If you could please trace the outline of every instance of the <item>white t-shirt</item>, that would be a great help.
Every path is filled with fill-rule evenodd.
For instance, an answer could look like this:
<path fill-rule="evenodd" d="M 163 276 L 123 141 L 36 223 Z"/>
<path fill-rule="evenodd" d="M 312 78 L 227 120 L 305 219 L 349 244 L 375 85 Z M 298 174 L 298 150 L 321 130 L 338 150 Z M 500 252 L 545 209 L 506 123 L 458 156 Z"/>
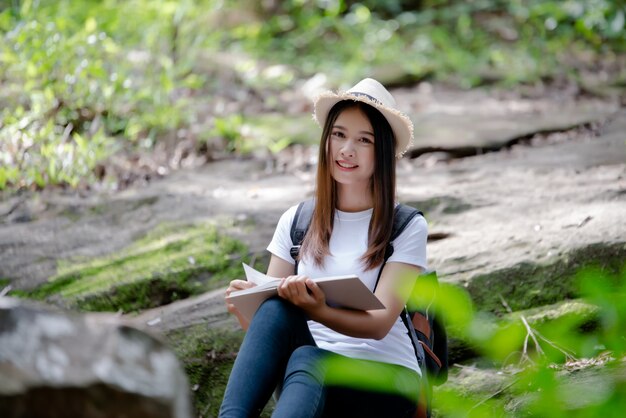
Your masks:
<path fill-rule="evenodd" d="M 329 244 L 330 256 L 326 257 L 321 268 L 305 258 L 298 263 L 298 273 L 313 278 L 335 275 L 355 274 L 367 285 L 370 290 L 374 290 L 379 268 L 365 270 L 360 258 L 366 251 L 368 242 L 368 230 L 373 208 L 365 211 L 353 213 L 336 210 L 333 230 Z M 321 348 L 353 358 L 371 360 L 400 365 L 420 372 L 408 331 L 399 316 L 390 332 L 381 340 L 351 337 L 337 332 L 315 321 L 309 321 L 309 327 L 316 344 Z M 427 225 L 423 217 L 417 216 L 412 219 L 399 237 L 393 242 L 394 252 L 387 262 L 402 262 L 427 269 L 426 253 Z M 298 206 L 293 206 L 281 216 L 272 240 L 267 249 L 274 255 L 293 264 L 295 263 L 290 254 L 291 242 L 290 233 L 291 225 Z"/>

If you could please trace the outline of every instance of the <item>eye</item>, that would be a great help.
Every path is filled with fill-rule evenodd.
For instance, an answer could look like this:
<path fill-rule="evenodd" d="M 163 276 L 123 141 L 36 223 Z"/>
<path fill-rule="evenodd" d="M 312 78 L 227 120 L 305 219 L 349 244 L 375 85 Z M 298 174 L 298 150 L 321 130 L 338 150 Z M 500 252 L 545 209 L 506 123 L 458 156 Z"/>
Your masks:
<path fill-rule="evenodd" d="M 361 139 L 360 137 L 360 142 L 361 142 L 365 144 L 373 144 L 373 140 L 368 137 L 362 137 Z"/>
<path fill-rule="evenodd" d="M 339 131 L 333 131 L 331 135 L 338 138 L 344 138 L 345 136 L 345 134 L 343 132 Z"/>

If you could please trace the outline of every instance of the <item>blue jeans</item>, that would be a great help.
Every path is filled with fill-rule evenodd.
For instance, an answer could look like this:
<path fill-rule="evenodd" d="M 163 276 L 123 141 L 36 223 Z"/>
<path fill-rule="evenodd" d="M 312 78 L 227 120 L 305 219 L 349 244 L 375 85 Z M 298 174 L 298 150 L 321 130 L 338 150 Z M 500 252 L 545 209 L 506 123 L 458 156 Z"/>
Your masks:
<path fill-rule="evenodd" d="M 227 418 L 243 418 L 258 416 L 276 388 L 280 387 L 280 396 L 272 416 L 276 418 L 317 417 L 411 417 L 415 414 L 419 383 L 418 374 L 404 367 L 375 362 L 352 359 L 318 348 L 308 328 L 306 315 L 298 308 L 280 298 L 272 298 L 263 303 L 252 320 L 232 369 L 218 417 Z M 368 366 L 374 367 L 377 381 L 388 380 L 395 391 L 375 389 L 361 383 L 368 380 Z M 403 386 L 404 393 L 397 393 L 398 386 Z M 349 376 L 354 374 L 352 382 Z"/>

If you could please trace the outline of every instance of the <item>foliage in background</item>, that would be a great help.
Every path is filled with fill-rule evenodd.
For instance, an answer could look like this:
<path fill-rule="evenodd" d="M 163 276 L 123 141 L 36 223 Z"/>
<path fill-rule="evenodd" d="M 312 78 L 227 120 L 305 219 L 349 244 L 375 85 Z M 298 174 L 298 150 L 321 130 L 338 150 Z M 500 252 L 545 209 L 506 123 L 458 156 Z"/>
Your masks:
<path fill-rule="evenodd" d="M 189 123 L 187 97 L 202 84 L 202 76 L 191 72 L 197 38 L 211 36 L 192 27 L 200 22 L 186 19 L 189 9 L 198 7 L 192 1 L 160 2 L 142 0 L 120 1 L 38 1 L 24 0 L 0 11 L 0 106 L 0 190 L 8 184 L 19 186 L 58 184 L 77 186 L 80 181 L 93 182 L 93 167 L 127 142 L 150 147 L 158 139 Z"/>
<path fill-rule="evenodd" d="M 445 283 L 436 288 L 431 281 L 419 281 L 410 300 L 416 306 L 429 306 L 445 319 L 453 335 L 469 342 L 480 353 L 482 361 L 496 368 L 503 381 L 495 384 L 492 392 L 481 398 L 467 392 L 466 388 L 447 385 L 435 389 L 434 406 L 440 416 L 451 417 L 531 416 L 554 417 L 620 417 L 626 407 L 626 293 L 626 266 L 616 274 L 597 268 L 585 268 L 577 273 L 578 292 L 585 302 L 597 309 L 598 326 L 591 330 L 584 328 L 580 315 L 569 314 L 535 327 L 530 325 L 523 315 L 518 314 L 505 318 L 498 318 L 483 312 L 475 312 L 467 291 Z M 438 295 L 433 306 L 431 302 L 434 294 Z"/>
<path fill-rule="evenodd" d="M 462 86 L 470 87 L 487 81 L 498 80 L 509 83 L 532 82 L 541 77 L 557 76 L 559 71 L 577 71 L 571 64 L 591 52 L 593 59 L 601 57 L 613 61 L 615 54 L 626 52 L 626 36 L 624 32 L 625 4 L 608 0 L 576 1 L 517 0 L 513 1 L 484 0 L 464 1 L 429 0 L 419 1 L 313 1 L 291 0 L 265 10 L 267 21 L 243 24 L 231 31 L 235 39 L 241 41 L 247 51 L 266 57 L 268 53 L 274 54 L 280 62 L 293 62 L 306 73 L 321 71 L 332 74 L 332 78 L 350 81 L 383 67 L 399 68 L 417 79 L 428 77 L 443 80 L 455 80 Z"/>
<path fill-rule="evenodd" d="M 275 153 L 294 141 L 289 139 L 257 142 L 255 136 L 241 133 L 247 119 L 265 111 L 284 112 L 277 94 L 319 73 L 327 75 L 337 86 L 370 74 L 392 84 L 433 78 L 466 87 L 495 82 L 512 85 L 566 77 L 582 84 L 585 69 L 607 82 L 626 83 L 623 65 L 626 7 L 622 1 L 594 0 L 475 0 L 471 1 L 449 0 L 291 0 L 279 2 L 204 0 L 0 0 L 0 188 L 41 187 L 58 184 L 74 187 L 91 184 L 105 176 L 99 165 L 118 150 L 151 149 L 159 143 L 191 139 L 225 154 L 250 152 L 256 145 Z M 617 69 L 617 74 L 603 76 L 602 64 Z M 245 107 L 256 102 L 258 106 L 246 112 Z M 235 110 L 229 110 L 229 103 L 238 103 Z"/>

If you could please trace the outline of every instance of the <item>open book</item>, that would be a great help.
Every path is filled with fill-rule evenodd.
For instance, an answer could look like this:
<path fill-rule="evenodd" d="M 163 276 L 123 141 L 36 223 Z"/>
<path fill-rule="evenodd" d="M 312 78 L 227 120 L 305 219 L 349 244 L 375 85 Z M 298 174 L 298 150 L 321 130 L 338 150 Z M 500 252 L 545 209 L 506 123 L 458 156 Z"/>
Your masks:
<path fill-rule="evenodd" d="M 323 291 L 328 305 L 358 310 L 366 310 L 383 309 L 384 305 L 380 301 L 357 276 L 353 275 L 333 276 L 313 279 Z M 246 319 L 251 320 L 261 303 L 271 297 L 277 295 L 277 289 L 280 279 L 268 276 L 243 263 L 243 265 L 247 280 L 257 285 L 252 288 L 233 292 L 227 298 L 229 302 L 233 304 Z"/>

